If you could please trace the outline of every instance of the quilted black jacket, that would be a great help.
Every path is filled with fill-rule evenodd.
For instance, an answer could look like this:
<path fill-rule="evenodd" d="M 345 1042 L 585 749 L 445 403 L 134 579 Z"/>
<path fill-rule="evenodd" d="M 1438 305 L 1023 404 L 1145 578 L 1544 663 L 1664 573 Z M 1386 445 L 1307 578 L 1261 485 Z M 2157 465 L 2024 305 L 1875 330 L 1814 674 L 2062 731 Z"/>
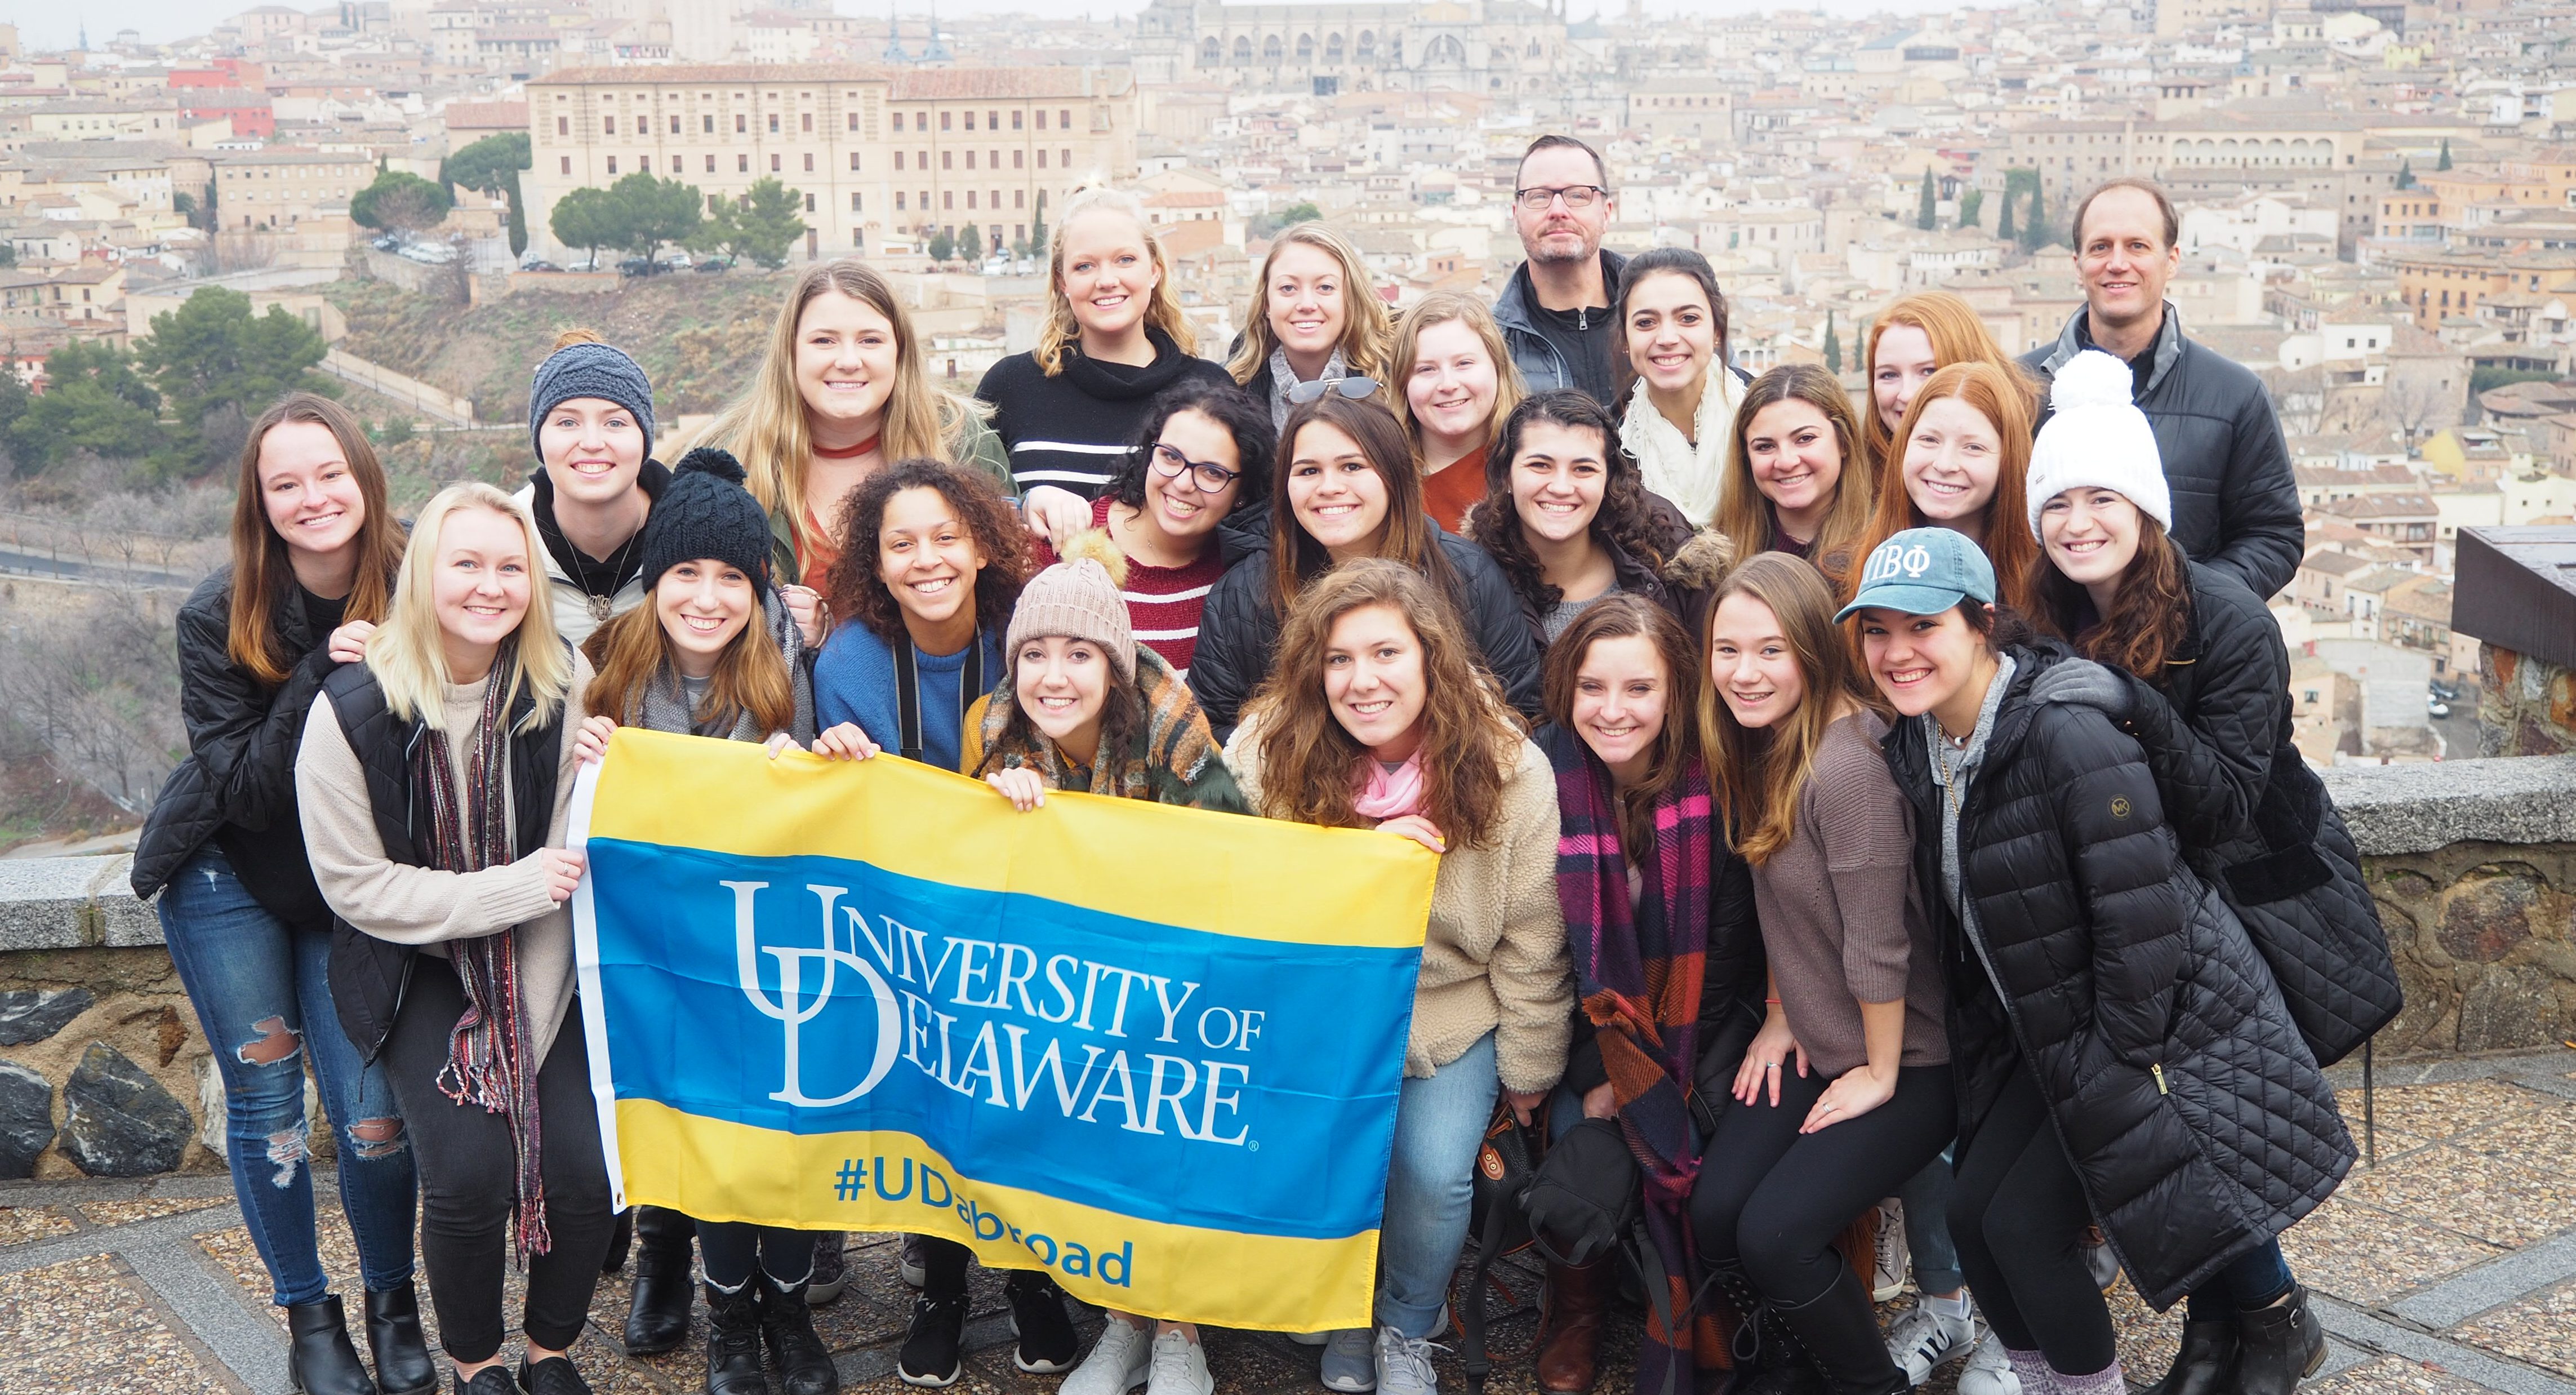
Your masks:
<path fill-rule="evenodd" d="M 152 898 L 209 840 L 217 843 L 253 898 L 289 924 L 325 926 L 330 918 L 306 861 L 296 810 L 292 771 L 307 711 L 332 665 L 323 646 L 328 636 L 309 633 L 301 605 L 283 602 L 270 609 L 286 652 L 299 656 L 283 684 L 269 689 L 232 661 L 227 646 L 232 568 L 225 566 L 200 583 L 176 616 L 181 712 L 191 751 L 164 784 L 140 836 L 129 879 L 138 898 Z"/>
<path fill-rule="evenodd" d="M 2321 1066 L 2341 1060 L 2397 1015 L 2404 1000 L 2376 903 L 2368 892 L 2350 834 L 2294 743 L 2288 659 L 2277 625 L 2259 599 L 2231 574 L 2190 562 L 2190 624 L 2183 647 L 2167 663 L 2160 686 L 2131 679 L 2132 711 L 2124 726 L 2143 744 L 2170 819 L 2196 872 L 2225 895 L 2272 970 L 2294 1022 Z"/>
<path fill-rule="evenodd" d="M 2356 1156 L 2330 1091 L 2236 915 L 2185 866 L 2141 747 L 2093 706 L 2030 701 L 2029 684 L 2045 666 L 2074 660 L 2052 645 L 2043 652 L 2015 648 L 2017 669 L 1961 812 L 1961 875 L 1981 925 L 1969 935 L 1942 895 L 1930 897 L 1951 982 L 1950 1036 L 1965 1147 L 2014 1069 L 2032 1071 L 2097 1220 L 2141 1295 L 2161 1311 L 2237 1256 L 2295 1223 L 2331 1195 Z M 1942 886 L 1940 800 L 1920 719 L 1898 723 L 1882 743 L 1895 777 L 1915 807 L 1918 874 L 1928 889 Z"/>
<path fill-rule="evenodd" d="M 1229 735 L 1240 719 L 1241 709 L 1269 674 L 1282 623 L 1274 593 L 1270 544 L 1265 540 L 1235 556 L 1206 599 L 1188 683 L 1220 740 Z M 1477 545 L 1433 526 L 1435 538 L 1461 585 L 1465 626 L 1485 667 L 1496 676 L 1506 701 L 1525 716 L 1536 717 L 1539 705 L 1539 665 L 1536 645 L 1520 601 L 1499 566 Z"/>
<path fill-rule="evenodd" d="M 2249 369 L 2187 337 L 2177 309 L 2168 300 L 2144 386 L 2137 391 L 2135 404 L 2150 420 L 2171 494 L 2173 538 L 2195 556 L 2241 579 L 2260 597 L 2277 595 L 2291 580 L 2305 553 L 2302 510 L 2284 435 L 2262 381 Z M 2076 310 L 2055 341 L 2021 357 L 2020 363 L 2044 379 L 2090 344 L 2085 309 Z"/>

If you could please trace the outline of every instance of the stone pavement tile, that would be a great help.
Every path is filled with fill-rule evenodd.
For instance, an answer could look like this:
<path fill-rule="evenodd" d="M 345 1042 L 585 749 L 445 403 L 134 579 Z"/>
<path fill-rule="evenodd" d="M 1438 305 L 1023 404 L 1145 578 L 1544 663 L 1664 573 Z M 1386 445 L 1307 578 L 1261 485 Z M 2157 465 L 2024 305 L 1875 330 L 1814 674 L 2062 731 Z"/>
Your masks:
<path fill-rule="evenodd" d="M 2107 1298 L 2123 1371 L 2135 1383 L 2144 1384 L 2160 1379 L 2170 1367 L 2178 1351 L 2183 1310 L 2179 1302 L 2169 1313 L 2158 1315 L 2142 1301 L 2123 1274 Z"/>
<path fill-rule="evenodd" d="M 197 1197 L 144 1198 L 119 1201 L 83 1202 L 78 1208 L 82 1215 L 95 1224 L 113 1226 L 211 1208 L 225 1204 L 230 1197 Z"/>
<path fill-rule="evenodd" d="M 2456 1138 L 2455 1145 L 2477 1153 L 2514 1159 L 2529 1165 L 2554 1166 L 2576 1155 L 2576 1102 L 2557 1101 L 2537 1095 L 2545 1107 L 2534 1111 L 2512 1111 L 2488 1127 Z"/>
<path fill-rule="evenodd" d="M 0 1389 L 34 1391 L 77 1391 L 84 1395 L 232 1395 L 237 1388 L 166 1328 L 156 1325 L 94 1342 L 60 1348 L 28 1357 L 0 1356 Z"/>
<path fill-rule="evenodd" d="M 2304 1387 L 2305 1395 L 2492 1395 L 2488 1388 L 2434 1367 L 2393 1355 L 2364 1362 L 2327 1381 Z"/>
<path fill-rule="evenodd" d="M 0 1207 L 0 1246 L 13 1245 L 70 1234 L 77 1229 L 75 1223 L 57 1207 Z"/>
<path fill-rule="evenodd" d="M 2353 1200 L 2388 1210 L 2425 1224 L 2441 1226 L 2507 1248 L 2515 1248 L 2576 1225 L 2576 1187 L 2569 1187 L 2559 1165 L 2521 1165 L 2446 1144 L 2432 1147 L 2374 1169 L 2357 1169 L 2347 1180 L 2342 1191 Z"/>
<path fill-rule="evenodd" d="M 2462 1342 L 2549 1369 L 2564 1379 L 2576 1379 L 2576 1280 L 2540 1292 L 2453 1330 L 2452 1337 Z"/>
<path fill-rule="evenodd" d="M 125 1267 L 111 1255 L 96 1255 L 0 1277 L 0 1390 L 81 1391 L 88 1395 L 144 1395 L 148 1392 L 227 1391 L 232 1387 L 160 1320 L 157 1308 L 130 1282 Z"/>
<path fill-rule="evenodd" d="M 2371 1208 L 2340 1195 L 2325 1203 L 2280 1238 L 2291 1267 L 2313 1289 L 2365 1307 L 2377 1306 L 2506 1251 L 2482 1241 Z"/>
<path fill-rule="evenodd" d="M 2392 1136 L 2441 1141 L 2498 1123 L 2505 1118 L 2541 1107 L 2549 1098 L 2503 1081 L 2478 1080 L 2452 1083 L 2381 1087 L 2376 1093 L 2376 1117 L 2383 1160 L 2393 1151 Z M 2338 1102 L 2350 1127 L 2359 1135 L 2364 1097 L 2357 1088 L 2338 1092 Z"/>

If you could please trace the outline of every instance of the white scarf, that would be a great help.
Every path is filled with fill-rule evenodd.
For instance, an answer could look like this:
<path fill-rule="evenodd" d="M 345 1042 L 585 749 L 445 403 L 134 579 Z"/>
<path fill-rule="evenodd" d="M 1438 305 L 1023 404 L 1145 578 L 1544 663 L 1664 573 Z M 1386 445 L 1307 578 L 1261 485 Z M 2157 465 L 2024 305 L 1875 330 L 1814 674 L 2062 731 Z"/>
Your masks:
<path fill-rule="evenodd" d="M 1641 377 L 1636 380 L 1620 430 L 1621 442 L 1639 463 L 1645 488 L 1676 505 L 1696 529 L 1710 526 L 1722 499 L 1733 448 L 1733 421 L 1744 394 L 1744 385 L 1725 364 L 1712 361 L 1695 416 L 1695 441 L 1685 438 L 1650 401 L 1648 383 Z"/>

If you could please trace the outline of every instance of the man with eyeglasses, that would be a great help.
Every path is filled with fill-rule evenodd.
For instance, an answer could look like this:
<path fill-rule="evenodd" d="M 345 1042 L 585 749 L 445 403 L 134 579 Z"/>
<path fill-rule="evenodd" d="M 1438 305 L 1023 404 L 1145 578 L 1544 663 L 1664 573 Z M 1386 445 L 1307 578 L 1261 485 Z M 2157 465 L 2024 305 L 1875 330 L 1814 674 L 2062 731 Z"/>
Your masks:
<path fill-rule="evenodd" d="M 1528 389 L 1575 388 L 1616 409 L 1614 310 L 1625 258 L 1600 246 L 1615 204 L 1599 152 L 1574 137 L 1550 134 L 1539 137 L 1525 151 L 1515 182 L 1513 216 L 1526 256 L 1496 301 L 1493 312 Z"/>

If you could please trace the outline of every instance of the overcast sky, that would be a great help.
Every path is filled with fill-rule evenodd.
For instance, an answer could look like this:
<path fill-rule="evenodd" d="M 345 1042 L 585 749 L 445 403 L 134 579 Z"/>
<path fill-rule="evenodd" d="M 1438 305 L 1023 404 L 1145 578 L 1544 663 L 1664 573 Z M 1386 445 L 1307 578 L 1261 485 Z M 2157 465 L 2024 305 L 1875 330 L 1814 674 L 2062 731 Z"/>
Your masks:
<path fill-rule="evenodd" d="M 78 27 L 85 20 L 92 43 L 104 46 L 120 29 L 135 28 L 147 42 L 168 42 L 206 31 L 211 16 L 235 13 L 246 5 L 218 0 L 92 0 L 69 6 L 42 5 L 36 0 L 0 0 L 0 18 L 19 25 L 23 44 L 38 49 L 69 47 L 75 40 Z M 1649 13 L 1729 14 L 1784 8 L 1767 0 L 1646 0 Z M 1913 13 L 1957 8 L 1956 0 L 1825 0 L 1805 6 L 1856 15 L 1891 10 Z M 979 15 L 1035 11 L 1029 0 L 942 0 L 942 15 L 963 23 Z M 1079 9 L 1100 17 L 1137 12 L 1146 0 L 1054 0 L 1070 9 Z M 1579 20 L 1598 8 L 1610 13 L 1624 12 L 1625 0 L 1569 0 L 1569 13 Z M 838 8 L 848 14 L 883 15 L 886 6 L 876 0 L 839 0 Z M 906 14 L 920 14 L 925 7 L 919 0 L 903 0 Z"/>

